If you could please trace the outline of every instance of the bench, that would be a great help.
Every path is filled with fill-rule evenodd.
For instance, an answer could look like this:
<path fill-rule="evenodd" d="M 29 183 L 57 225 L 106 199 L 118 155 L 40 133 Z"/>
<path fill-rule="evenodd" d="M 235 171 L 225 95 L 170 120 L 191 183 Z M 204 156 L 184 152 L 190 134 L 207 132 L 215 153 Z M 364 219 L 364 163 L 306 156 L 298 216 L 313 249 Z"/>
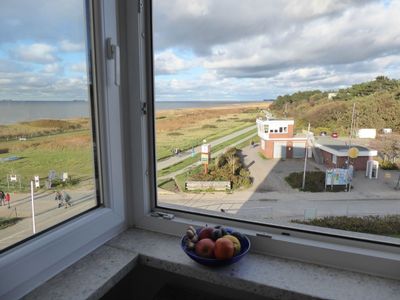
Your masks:
<path fill-rule="evenodd" d="M 231 182 L 229 181 L 186 181 L 185 186 L 186 190 L 205 190 L 210 189 L 218 191 L 232 190 Z"/>

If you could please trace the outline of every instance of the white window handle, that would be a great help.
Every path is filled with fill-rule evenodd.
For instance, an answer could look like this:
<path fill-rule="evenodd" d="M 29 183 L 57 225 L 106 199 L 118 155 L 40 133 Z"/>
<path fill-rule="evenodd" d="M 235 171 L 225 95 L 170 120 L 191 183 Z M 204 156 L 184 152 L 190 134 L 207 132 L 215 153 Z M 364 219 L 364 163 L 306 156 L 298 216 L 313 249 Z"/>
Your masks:
<path fill-rule="evenodd" d="M 112 39 L 111 38 L 107 38 L 106 42 L 107 52 L 107 59 L 112 60 L 113 58 L 114 62 L 114 73 L 115 71 L 114 78 L 114 82 L 116 86 L 120 86 L 120 49 L 118 45 L 112 43 Z"/>

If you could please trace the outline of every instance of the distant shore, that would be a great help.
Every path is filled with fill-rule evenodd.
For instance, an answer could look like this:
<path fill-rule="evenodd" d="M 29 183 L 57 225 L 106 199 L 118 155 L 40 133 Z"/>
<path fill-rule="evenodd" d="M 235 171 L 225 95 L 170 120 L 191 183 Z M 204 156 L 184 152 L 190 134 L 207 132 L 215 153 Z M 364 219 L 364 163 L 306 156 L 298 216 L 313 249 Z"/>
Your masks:
<path fill-rule="evenodd" d="M 157 159 L 162 159 L 172 155 L 173 149 L 177 148 L 183 150 L 190 149 L 201 144 L 204 139 L 210 142 L 221 137 L 255 124 L 257 117 L 264 117 L 264 110 L 268 109 L 270 102 L 264 101 L 258 102 L 237 103 L 228 105 L 218 105 L 210 107 L 186 108 L 164 110 L 156 111 L 155 117 Z"/>
<path fill-rule="evenodd" d="M 156 114 L 161 112 L 172 111 L 194 110 L 198 110 L 207 109 L 216 110 L 230 108 L 238 108 L 243 107 L 241 108 L 262 107 L 269 106 L 273 101 L 262 101 L 242 102 L 236 101 L 232 102 L 218 101 L 187 101 L 181 102 L 175 101 L 177 102 L 162 101 L 164 102 L 155 102 L 155 108 Z"/>

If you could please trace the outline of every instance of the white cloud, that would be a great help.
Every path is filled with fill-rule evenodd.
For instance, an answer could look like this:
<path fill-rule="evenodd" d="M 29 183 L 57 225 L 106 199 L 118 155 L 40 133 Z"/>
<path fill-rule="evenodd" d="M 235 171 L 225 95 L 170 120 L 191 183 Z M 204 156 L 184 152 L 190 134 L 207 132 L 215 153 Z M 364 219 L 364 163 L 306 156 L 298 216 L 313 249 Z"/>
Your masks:
<path fill-rule="evenodd" d="M 56 48 L 48 44 L 40 43 L 34 43 L 34 44 L 18 46 L 11 54 L 13 56 L 17 59 L 21 61 L 31 62 L 39 64 L 46 64 L 55 62 L 59 60 L 56 55 Z"/>
<path fill-rule="evenodd" d="M 73 64 L 71 65 L 70 68 L 71 71 L 81 73 L 85 73 L 86 75 L 87 66 L 86 62 L 79 62 L 81 63 Z"/>
<path fill-rule="evenodd" d="M 42 71 L 46 73 L 54 74 L 58 73 L 62 71 L 62 68 L 60 64 L 58 63 L 51 63 L 53 64 L 48 64 L 44 65 Z"/>
<path fill-rule="evenodd" d="M 172 74 L 192 67 L 197 63 L 193 60 L 186 60 L 179 57 L 171 50 L 167 50 L 159 53 L 156 53 L 154 58 L 155 62 L 155 71 L 157 75 L 168 74 Z"/>
<path fill-rule="evenodd" d="M 59 44 L 59 48 L 61 51 L 70 52 L 76 52 L 83 51 L 85 48 L 83 43 L 74 43 L 68 40 L 62 40 Z"/>

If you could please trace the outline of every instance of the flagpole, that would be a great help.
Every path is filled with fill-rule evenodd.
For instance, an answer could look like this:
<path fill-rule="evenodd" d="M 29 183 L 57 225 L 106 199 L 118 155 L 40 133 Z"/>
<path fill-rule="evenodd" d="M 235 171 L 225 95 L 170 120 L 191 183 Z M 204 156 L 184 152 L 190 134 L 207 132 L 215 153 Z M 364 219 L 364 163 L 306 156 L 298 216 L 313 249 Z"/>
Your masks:
<path fill-rule="evenodd" d="M 36 232 L 35 221 L 35 217 L 34 202 L 33 185 L 33 181 L 31 181 L 31 202 L 32 218 L 32 222 L 33 234 L 37 233 Z"/>
<path fill-rule="evenodd" d="M 303 174 L 302 189 L 304 192 L 305 187 L 306 171 L 307 166 L 308 152 L 309 142 L 310 126 L 310 122 L 308 125 L 307 137 L 305 153 L 305 155 L 304 167 Z"/>

